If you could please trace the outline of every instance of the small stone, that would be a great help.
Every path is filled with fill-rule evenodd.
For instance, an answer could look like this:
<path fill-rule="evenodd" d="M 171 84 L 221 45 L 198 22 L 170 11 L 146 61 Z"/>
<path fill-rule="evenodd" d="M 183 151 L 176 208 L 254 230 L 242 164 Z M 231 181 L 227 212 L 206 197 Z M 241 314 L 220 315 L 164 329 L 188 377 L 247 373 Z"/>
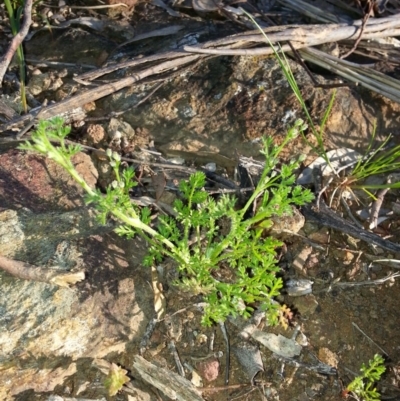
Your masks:
<path fill-rule="evenodd" d="M 292 214 L 285 214 L 281 216 L 272 216 L 271 220 L 273 224 L 272 228 L 270 230 L 271 233 L 279 239 L 284 239 L 293 234 L 291 233 L 297 234 L 304 225 L 305 219 L 303 215 L 294 207 L 292 207 Z"/>
<path fill-rule="evenodd" d="M 326 228 L 322 228 L 321 230 L 312 233 L 308 236 L 310 240 L 317 242 L 321 244 L 328 244 L 329 242 L 329 234 Z"/>
<path fill-rule="evenodd" d="M 38 95 L 49 88 L 51 84 L 51 79 L 49 74 L 48 73 L 44 73 L 44 74 L 33 75 L 30 80 L 28 87 L 30 92 L 33 96 L 37 96 Z"/>
<path fill-rule="evenodd" d="M 104 141 L 106 134 L 104 129 L 102 125 L 96 124 L 90 124 L 87 128 L 84 138 L 87 142 L 89 146 L 98 145 L 102 142 Z"/>
<path fill-rule="evenodd" d="M 331 351 L 327 348 L 323 347 L 324 348 L 320 348 L 318 353 L 318 357 L 320 360 L 322 362 L 335 368 L 337 368 L 338 364 L 338 358 L 336 354 Z"/>
<path fill-rule="evenodd" d="M 305 347 L 309 345 L 309 342 L 307 337 L 304 333 L 300 332 L 299 332 L 296 338 L 296 342 L 303 347 Z"/>
<path fill-rule="evenodd" d="M 209 382 L 213 381 L 217 379 L 219 374 L 219 368 L 220 364 L 218 360 L 216 359 L 212 359 L 207 361 L 201 362 L 198 366 L 198 370 L 200 374 L 203 378 Z"/>
<path fill-rule="evenodd" d="M 305 316 L 309 316 L 313 314 L 318 306 L 318 303 L 314 295 L 310 294 L 304 296 L 292 298 L 293 300 L 292 302 L 294 307 L 298 310 L 301 315 Z"/>
<path fill-rule="evenodd" d="M 309 280 L 303 279 L 291 279 L 286 282 L 285 288 L 289 296 L 296 297 L 306 295 L 311 293 L 312 292 L 312 288 L 313 282 Z"/>
<path fill-rule="evenodd" d="M 107 132 L 108 136 L 111 141 L 119 139 L 123 136 L 127 138 L 129 142 L 131 142 L 135 136 L 135 131 L 132 127 L 131 125 L 124 121 L 119 120 L 115 118 L 112 118 L 109 123 L 107 128 Z"/>
<path fill-rule="evenodd" d="M 210 162 L 212 163 L 208 163 L 205 165 L 205 169 L 211 172 L 215 172 L 216 170 L 216 163 Z"/>
<path fill-rule="evenodd" d="M 299 272 L 304 273 L 305 268 L 305 264 L 312 251 L 312 247 L 306 246 L 296 255 L 292 264 L 295 270 Z"/>

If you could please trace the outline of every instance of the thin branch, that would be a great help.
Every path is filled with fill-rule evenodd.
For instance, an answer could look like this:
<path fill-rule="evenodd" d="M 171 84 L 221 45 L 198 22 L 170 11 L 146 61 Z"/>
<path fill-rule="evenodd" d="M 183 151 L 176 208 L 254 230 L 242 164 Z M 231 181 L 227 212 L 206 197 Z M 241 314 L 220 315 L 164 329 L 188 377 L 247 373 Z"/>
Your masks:
<path fill-rule="evenodd" d="M 379 214 L 384 198 L 386 194 L 389 190 L 391 188 L 387 187 L 389 188 L 384 188 L 378 191 L 376 195 L 376 199 L 373 203 L 371 209 L 371 211 L 369 221 L 370 223 L 368 228 L 373 229 L 377 227 L 379 223 L 378 222 Z"/>
<path fill-rule="evenodd" d="M 0 256 L 0 269 L 1 269 L 18 278 L 26 280 L 38 281 L 60 286 L 61 287 L 68 287 L 77 283 L 85 278 L 84 272 L 69 272 L 61 271 L 49 268 L 45 268 L 31 265 L 27 263 L 6 258 L 7 257 Z"/>
<path fill-rule="evenodd" d="M 368 286 L 379 285 L 385 283 L 386 281 L 390 281 L 400 276 L 400 272 L 396 272 L 382 278 L 374 280 L 363 281 L 355 282 L 338 282 L 333 284 L 332 287 L 349 287 L 364 286 Z"/>
<path fill-rule="evenodd" d="M 361 333 L 373 344 L 383 353 L 388 357 L 389 357 L 389 354 L 375 342 L 359 327 L 356 323 L 352 322 L 353 327 L 354 327 Z"/>
<path fill-rule="evenodd" d="M 364 30 L 368 20 L 373 12 L 373 2 L 368 3 L 368 10 L 364 16 L 362 20 L 362 23 L 359 35 L 354 44 L 352 48 L 346 53 L 339 58 L 344 59 L 351 55 L 357 48 L 357 47 L 361 40 L 363 36 Z"/>
<path fill-rule="evenodd" d="M 30 26 L 32 22 L 31 14 L 32 12 L 32 6 L 33 0 L 26 0 L 24 10 L 24 17 L 22 26 L 18 34 L 14 36 L 7 51 L 3 57 L 0 63 L 0 87 L 1 87 L 4 76 L 11 61 L 16 51 L 23 41 L 27 35 L 29 31 Z"/>
<path fill-rule="evenodd" d="M 175 52 L 181 57 L 163 62 L 158 65 L 151 67 L 115 82 L 106 84 L 93 89 L 90 89 L 71 98 L 67 98 L 62 101 L 42 108 L 39 114 L 33 117 L 35 118 L 48 119 L 52 117 L 68 112 L 66 111 L 74 110 L 91 101 L 95 101 L 105 96 L 109 95 L 134 84 L 150 76 L 167 72 L 173 71 L 179 67 L 184 67 L 201 58 L 203 56 L 195 55 L 187 55 L 181 52 Z M 13 126 L 22 124 L 32 119 L 32 113 L 25 115 L 14 121 L 4 124 L 0 126 L 0 132 L 7 130 Z"/>
<path fill-rule="evenodd" d="M 96 9 L 106 9 L 110 8 L 123 7 L 127 8 L 129 7 L 127 4 L 123 3 L 117 3 L 115 4 L 100 5 L 94 6 L 74 6 L 68 5 L 68 8 L 73 9 L 87 9 L 91 10 Z M 55 8 L 57 9 L 62 8 L 58 5 L 54 5 L 48 4 L 43 3 L 42 5 L 43 5 L 50 8 Z"/>

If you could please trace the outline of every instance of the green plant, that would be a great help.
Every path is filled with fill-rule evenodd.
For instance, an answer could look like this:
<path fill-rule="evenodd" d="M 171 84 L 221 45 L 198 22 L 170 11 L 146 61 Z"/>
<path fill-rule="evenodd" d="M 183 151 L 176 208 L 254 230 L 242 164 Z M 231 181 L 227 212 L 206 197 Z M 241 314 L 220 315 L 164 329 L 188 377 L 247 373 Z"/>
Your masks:
<path fill-rule="evenodd" d="M 19 30 L 19 23 L 23 10 L 23 2 L 17 1 L 5 0 L 5 4 L 10 21 L 11 30 L 13 35 L 16 36 Z M 27 111 L 26 92 L 26 88 L 25 86 L 26 82 L 25 65 L 25 61 L 23 48 L 22 43 L 17 49 L 17 55 L 19 68 L 20 78 L 21 104 L 23 109 L 26 114 Z"/>
<path fill-rule="evenodd" d="M 120 367 L 114 363 L 111 363 L 109 369 L 108 375 L 104 381 L 104 385 L 108 391 L 110 396 L 114 396 L 121 390 L 124 385 L 130 381 L 129 377 L 126 375 L 128 371 Z"/>
<path fill-rule="evenodd" d="M 295 179 L 293 172 L 298 168 L 300 160 L 293 160 L 278 169 L 278 157 L 284 146 L 306 128 L 301 119 L 289 130 L 283 143 L 279 146 L 274 145 L 271 138 L 265 139 L 263 151 L 265 166 L 256 188 L 244 206 L 237 206 L 235 198 L 225 195 L 215 199 L 203 190 L 206 180 L 205 175 L 200 172 L 193 174 L 188 181 L 182 181 L 179 186 L 183 198 L 174 201 L 175 216 L 160 216 L 154 228 L 150 226 L 150 210 L 146 208 L 139 209 L 130 201 L 129 190 L 135 185 L 133 168 L 121 169 L 120 156 L 114 152 L 108 152 L 115 175 L 115 180 L 107 189 L 106 193 L 91 189 L 75 170 L 70 157 L 80 151 L 79 146 L 66 145 L 65 138 L 70 131 L 69 127 L 64 127 L 62 119 L 57 118 L 49 121 L 41 121 L 32 136 L 32 142 L 26 142 L 22 149 L 33 150 L 53 159 L 68 171 L 87 193 L 86 202 L 95 204 L 100 221 L 104 223 L 110 215 L 119 220 L 123 224 L 115 231 L 129 238 L 137 234 L 141 235 L 150 245 L 149 253 L 143 263 L 149 266 L 160 262 L 167 256 L 176 262 L 180 277 L 176 281 L 176 285 L 195 294 L 203 294 L 206 304 L 202 321 L 206 325 L 225 320 L 230 315 L 249 316 L 253 303 L 258 302 L 266 309 L 271 323 L 278 323 L 278 307 L 272 300 L 280 291 L 283 282 L 276 275 L 278 271 L 275 249 L 283 243 L 271 237 L 262 238 L 263 230 L 271 226 L 270 216 L 292 213 L 291 204 L 301 205 L 314 199 L 311 192 L 294 185 Z M 230 228 L 224 233 L 220 226 L 224 220 Z M 256 204 L 257 208 L 250 217 L 246 217 Z M 57 141 L 59 145 L 55 146 L 51 141 Z"/>
<path fill-rule="evenodd" d="M 339 199 L 344 190 L 353 194 L 353 198 L 357 199 L 354 189 L 361 189 L 372 198 L 375 199 L 374 191 L 379 189 L 386 190 L 400 188 L 400 183 L 396 175 L 400 167 L 400 145 L 387 146 L 392 137 L 391 135 L 381 144 L 374 149 L 373 146 L 376 133 L 376 127 L 374 126 L 372 136 L 364 157 L 359 157 L 352 165 L 344 166 L 344 174 L 338 174 L 338 177 L 331 178 L 328 185 L 334 188 L 331 197 L 333 199 L 337 191 L 339 191 Z M 368 182 L 367 179 L 373 177 L 382 179 L 386 178 L 386 182 L 384 181 L 380 184 Z M 338 169 L 337 173 L 340 173 L 340 169 Z"/>
<path fill-rule="evenodd" d="M 367 184 L 363 181 L 369 177 L 376 175 L 389 174 L 398 170 L 400 166 L 400 144 L 388 149 L 384 149 L 392 137 L 390 136 L 380 145 L 375 150 L 371 151 L 376 132 L 376 126 L 374 126 L 372 137 L 366 153 L 368 156 L 360 159 L 353 169 L 350 171 L 345 179 L 338 178 L 337 182 L 338 188 L 351 190 L 357 188 L 364 190 L 369 195 L 373 198 L 375 197 L 369 190 L 389 188 L 389 189 L 400 188 L 400 182 L 379 184 Z M 243 10 L 244 12 L 263 35 L 266 41 L 271 47 L 284 75 L 304 112 L 311 130 L 317 141 L 317 147 L 313 146 L 303 134 L 303 139 L 319 156 L 323 157 L 326 162 L 331 168 L 333 173 L 337 176 L 337 173 L 331 164 L 323 143 L 323 133 L 335 99 L 335 90 L 333 93 L 327 108 L 320 123 L 319 129 L 315 126 L 309 113 L 308 109 L 285 54 L 279 44 L 275 47 L 251 14 Z"/>
<path fill-rule="evenodd" d="M 362 363 L 361 371 L 361 375 L 357 376 L 347 387 L 346 389 L 355 399 L 365 401 L 369 401 L 380 400 L 380 395 L 374 386 L 376 382 L 378 382 L 386 369 L 384 365 L 384 360 L 382 356 L 375 354 L 373 360 L 369 360 L 368 366 Z"/>
<path fill-rule="evenodd" d="M 371 195 L 368 190 L 389 188 L 390 189 L 400 188 L 400 182 L 377 184 L 371 184 L 363 182 L 366 178 L 374 176 L 383 175 L 387 176 L 388 174 L 398 172 L 400 167 L 400 144 L 392 147 L 386 147 L 392 138 L 390 134 L 386 140 L 375 149 L 372 148 L 376 134 L 376 126 L 374 126 L 373 133 L 365 157 L 359 159 L 346 180 L 349 186 L 362 189 Z"/>

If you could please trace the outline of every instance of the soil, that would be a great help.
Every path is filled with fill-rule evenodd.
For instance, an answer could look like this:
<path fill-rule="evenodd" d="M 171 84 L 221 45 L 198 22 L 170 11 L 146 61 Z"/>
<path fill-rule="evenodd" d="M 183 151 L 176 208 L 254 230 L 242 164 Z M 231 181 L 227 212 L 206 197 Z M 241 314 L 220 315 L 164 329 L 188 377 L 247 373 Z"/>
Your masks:
<path fill-rule="evenodd" d="M 182 293 L 172 286 L 164 285 L 168 319 L 157 323 L 145 347 L 140 349 L 148 327 L 154 316 L 151 272 L 140 266 L 146 247 L 143 241 L 121 239 L 111 232 L 103 233 L 88 232 L 86 238 L 47 235 L 53 239 L 45 253 L 0 247 L 5 256 L 24 259 L 28 263 L 50 265 L 63 241 L 73 250 L 69 258 L 76 258 L 75 268 L 84 268 L 88 278 L 67 293 L 42 283 L 24 283 L 0 272 L 2 292 L 7 295 L 0 304 L 2 331 L 16 338 L 8 350 L 4 338 L 0 337 L 4 355 L 0 357 L 0 381 L 4 384 L 0 394 L 4 400 L 26 401 L 86 399 L 135 400 L 160 400 L 169 398 L 140 377 L 132 366 L 140 350 L 145 359 L 172 372 L 178 372 L 171 346 L 173 342 L 181 360 L 199 373 L 204 384 L 200 389 L 204 400 L 280 400 L 285 401 L 340 400 L 345 387 L 375 354 L 384 355 L 386 370 L 378 390 L 388 399 L 400 399 L 400 334 L 398 329 L 399 281 L 393 278 L 382 284 L 365 285 L 398 270 L 387 264 L 372 263 L 371 258 L 396 259 L 400 257 L 341 233 L 306 220 L 298 236 L 286 236 L 279 263 L 284 279 L 295 278 L 313 280 L 313 292 L 296 298 L 283 293 L 278 300 L 288 306 L 294 315 L 289 328 L 269 327 L 263 318 L 258 329 L 295 339 L 302 348 L 300 356 L 293 358 L 280 357 L 255 341 L 247 341 L 245 347 L 259 353 L 258 370 L 240 363 L 235 350 L 244 348 L 237 320 L 227 321 L 225 325 L 232 350 L 227 384 L 226 344 L 220 324 L 206 329 L 200 324 L 201 313 L 196 306 L 202 298 Z M 168 77 L 162 77 L 163 85 L 152 94 L 157 82 L 148 81 L 101 99 L 87 109 L 87 118 L 73 129 L 73 138 L 98 149 L 112 148 L 126 157 L 153 161 L 145 149 L 161 153 L 164 160 L 183 162 L 186 170 L 215 162 L 218 173 L 233 181 L 238 155 L 260 159 L 260 137 L 272 137 L 275 143 L 281 143 L 289 126 L 303 114 L 275 59 L 264 57 L 216 57 Z M 131 1 L 129 10 L 113 10 L 112 14 L 92 14 L 108 23 L 100 32 L 81 26 L 35 34 L 26 44 L 26 58 L 76 64 L 66 75 L 46 64 L 29 64 L 28 88 L 33 88 L 37 102 L 58 100 L 77 90 L 72 76 L 84 65 L 99 65 L 105 51 L 111 59 L 117 45 L 137 35 L 177 23 L 176 18 L 150 3 L 140 4 L 132 11 L 136 1 Z M 20 213 L 27 209 L 33 213 L 62 213 L 83 207 L 82 192 L 52 163 L 24 153 L 8 143 L 0 143 L 0 211 L 14 210 Z M 344 86 L 338 89 L 324 139 L 327 149 L 346 147 L 365 153 L 376 121 L 378 143 L 392 133 L 397 144 L 400 140 L 400 105 L 359 87 Z M 206 21 L 196 16 L 178 19 L 183 28 L 175 36 L 145 39 L 127 47 L 123 57 L 153 54 L 194 37 L 201 42 L 217 35 L 234 33 L 237 28 L 232 22 L 217 20 Z M 313 118 L 319 122 L 329 103 L 332 90 L 315 88 L 303 68 L 290 59 L 291 66 Z M 86 155 L 77 162 L 90 185 L 104 188 L 113 178 L 102 154 L 91 152 L 91 162 Z M 124 367 L 131 379 L 130 385 L 113 397 L 109 396 L 103 384 L 105 377 L 99 359 Z M 302 153 L 307 156 L 305 166 L 317 157 L 308 145 L 298 137 L 282 152 L 283 161 Z M 394 213 L 379 229 L 395 243 L 400 243 L 400 217 Z M 17 105 L 15 86 L 10 82 L 3 87 L 2 100 L 12 107 Z M 155 167 L 143 169 L 144 194 L 155 197 L 149 176 L 159 171 Z M 187 171 L 163 169 L 167 183 L 187 177 Z M 321 83 L 338 83 L 337 78 L 324 74 L 316 75 Z M 72 307 L 61 312 L 50 302 L 63 303 L 68 298 Z M 392 192 L 386 198 L 386 207 L 397 201 L 398 193 Z M 12 326 L 8 319 L 19 314 L 27 316 Z M 349 287 L 334 285 L 343 282 L 355 284 Z M 109 113 L 123 111 L 122 116 L 114 117 Z M 61 345 L 54 347 L 55 332 Z M 171 204 L 166 192 L 161 200 Z M 55 310 L 63 315 L 51 320 Z M 35 246 L 48 239 L 45 235 Z M 28 330 L 37 330 L 30 338 Z M 351 210 L 360 208 L 354 202 Z M 188 368 L 185 377 L 192 378 Z M 147 100 L 135 107 L 147 95 Z"/>

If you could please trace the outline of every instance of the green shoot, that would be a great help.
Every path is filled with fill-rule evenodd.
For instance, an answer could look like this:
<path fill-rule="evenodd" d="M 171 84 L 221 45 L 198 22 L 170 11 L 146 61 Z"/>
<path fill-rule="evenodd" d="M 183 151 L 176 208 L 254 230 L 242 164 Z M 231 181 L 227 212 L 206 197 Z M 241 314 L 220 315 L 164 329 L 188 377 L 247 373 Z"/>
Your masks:
<path fill-rule="evenodd" d="M 376 199 L 373 191 L 380 189 L 395 189 L 400 188 L 400 183 L 395 174 L 399 171 L 400 165 L 400 145 L 390 147 L 388 144 L 393 136 L 390 136 L 374 150 L 372 150 L 376 132 L 376 126 L 374 126 L 372 137 L 367 150 L 365 157 L 360 157 L 358 161 L 345 177 L 335 181 L 336 187 L 333 193 L 338 189 L 353 192 L 354 189 L 362 189 L 369 197 Z M 366 179 L 374 176 L 386 177 L 387 181 L 380 184 L 367 183 Z"/>
<path fill-rule="evenodd" d="M 65 140 L 70 128 L 64 127 L 62 119 L 57 118 L 48 121 L 41 121 L 32 136 L 32 142 L 26 142 L 22 149 L 34 151 L 51 158 L 68 171 L 87 193 L 86 201 L 95 205 L 100 220 L 103 224 L 110 216 L 122 223 L 116 230 L 119 235 L 131 238 L 138 233 L 151 245 L 143 265 L 153 266 L 168 257 L 174 261 L 178 274 L 175 284 L 184 291 L 203 295 L 205 302 L 202 324 L 207 325 L 225 320 L 229 316 L 250 316 L 254 303 L 259 303 L 264 308 L 271 323 L 276 324 L 279 320 L 279 306 L 272 299 L 279 294 L 283 281 L 277 277 L 278 268 L 275 249 L 283 244 L 276 239 L 262 236 L 264 228 L 272 226 L 271 217 L 292 213 L 291 205 L 302 205 L 314 199 L 311 192 L 294 185 L 295 179 L 294 173 L 302 160 L 293 160 L 277 169 L 279 155 L 285 145 L 307 128 L 301 119 L 290 129 L 283 144 L 277 147 L 270 138 L 264 140 L 265 167 L 260 179 L 248 202 L 240 209 L 235 198 L 225 195 L 215 199 L 205 191 L 206 177 L 202 172 L 197 172 L 179 184 L 181 197 L 174 202 L 174 216 L 159 216 L 157 226 L 150 226 L 150 210 L 146 208 L 138 209 L 130 199 L 129 191 L 135 184 L 133 168 L 121 169 L 120 156 L 114 152 L 107 153 L 116 178 L 104 194 L 89 187 L 75 170 L 71 157 L 81 150 L 78 146 L 67 145 Z M 257 202 L 257 209 L 250 218 L 245 218 Z M 223 231 L 224 222 L 228 229 Z"/>
<path fill-rule="evenodd" d="M 386 369 L 384 365 L 384 360 L 382 356 L 376 354 L 373 360 L 370 360 L 368 366 L 363 363 L 361 369 L 361 374 L 358 376 L 348 385 L 346 390 L 351 393 L 356 400 L 363 401 L 373 401 L 380 400 L 380 395 L 374 386 L 376 382 L 378 382 Z"/>
<path fill-rule="evenodd" d="M 386 149 L 386 146 L 392 138 L 390 134 L 383 143 L 378 146 L 375 150 L 371 151 L 376 134 L 376 125 L 374 125 L 372 137 L 367 150 L 368 157 L 360 159 L 351 172 L 349 180 L 353 180 L 352 188 L 371 189 L 391 188 L 390 189 L 400 188 L 400 182 L 380 184 L 381 185 L 361 183 L 362 181 L 369 177 L 379 175 L 386 175 L 398 171 L 400 167 L 400 144 Z"/>
<path fill-rule="evenodd" d="M 21 101 L 22 107 L 25 113 L 27 113 L 26 90 L 25 83 L 26 85 L 25 62 L 24 53 L 22 43 L 17 49 L 17 55 L 20 74 Z M 19 29 L 19 22 L 23 9 L 23 3 L 19 5 L 15 2 L 12 4 L 11 0 L 5 0 L 5 5 L 9 16 L 12 33 L 15 37 L 18 33 Z"/>
<path fill-rule="evenodd" d="M 249 18 L 265 38 L 266 42 L 270 45 L 283 73 L 305 114 L 310 128 L 317 141 L 317 147 L 314 146 L 306 137 L 304 133 L 302 133 L 303 140 L 320 156 L 324 158 L 328 165 L 334 170 L 331 165 L 329 159 L 326 155 L 326 151 L 323 142 L 323 134 L 325 126 L 333 106 L 336 92 L 333 91 L 328 107 L 325 112 L 320 125 L 319 129 L 315 126 L 302 95 L 301 91 L 298 85 L 285 54 L 279 44 L 275 47 L 261 27 L 255 20 L 251 14 L 242 9 L 242 10 Z"/>
<path fill-rule="evenodd" d="M 205 184 L 205 175 L 200 172 L 193 174 L 187 182 L 183 181 L 179 186 L 184 200 L 177 200 L 174 205 L 176 213 L 175 218 L 160 216 L 158 231 L 176 245 L 175 252 L 189 262 L 179 264 L 177 268 L 182 279 L 176 283 L 180 288 L 193 294 L 203 294 L 206 302 L 202 323 L 208 325 L 215 321 L 223 321 L 229 316 L 241 315 L 245 317 L 250 316 L 252 309 L 251 304 L 259 301 L 267 311 L 270 322 L 276 324 L 278 320 L 278 306 L 271 301 L 278 295 L 282 286 L 282 280 L 275 275 L 279 270 L 276 264 L 276 248 L 283 244 L 272 237 L 261 239 L 262 229 L 273 215 L 291 214 L 291 204 L 301 205 L 312 200 L 313 196 L 310 191 L 294 186 L 295 178 L 293 172 L 299 165 L 299 160 L 295 160 L 287 165 L 282 166 L 279 174 L 275 169 L 278 162 L 278 156 L 285 144 L 297 136 L 306 127 L 300 119 L 289 131 L 282 146 L 275 146 L 270 138 L 264 140 L 265 167 L 258 184 L 249 200 L 242 208 L 237 210 L 235 199 L 224 194 L 216 201 L 202 189 Z M 161 260 L 159 250 L 153 245 L 145 261 L 145 265 L 152 265 Z M 252 218 L 243 219 L 257 198 L 259 202 L 258 209 Z M 223 235 L 219 226 L 224 222 L 229 224 L 229 232 Z"/>
<path fill-rule="evenodd" d="M 111 397 L 116 395 L 120 391 L 124 385 L 130 381 L 129 377 L 126 375 L 128 371 L 120 367 L 114 363 L 112 363 L 109 368 L 109 372 L 106 379 L 104 381 L 104 385 L 108 391 L 108 392 Z"/>

